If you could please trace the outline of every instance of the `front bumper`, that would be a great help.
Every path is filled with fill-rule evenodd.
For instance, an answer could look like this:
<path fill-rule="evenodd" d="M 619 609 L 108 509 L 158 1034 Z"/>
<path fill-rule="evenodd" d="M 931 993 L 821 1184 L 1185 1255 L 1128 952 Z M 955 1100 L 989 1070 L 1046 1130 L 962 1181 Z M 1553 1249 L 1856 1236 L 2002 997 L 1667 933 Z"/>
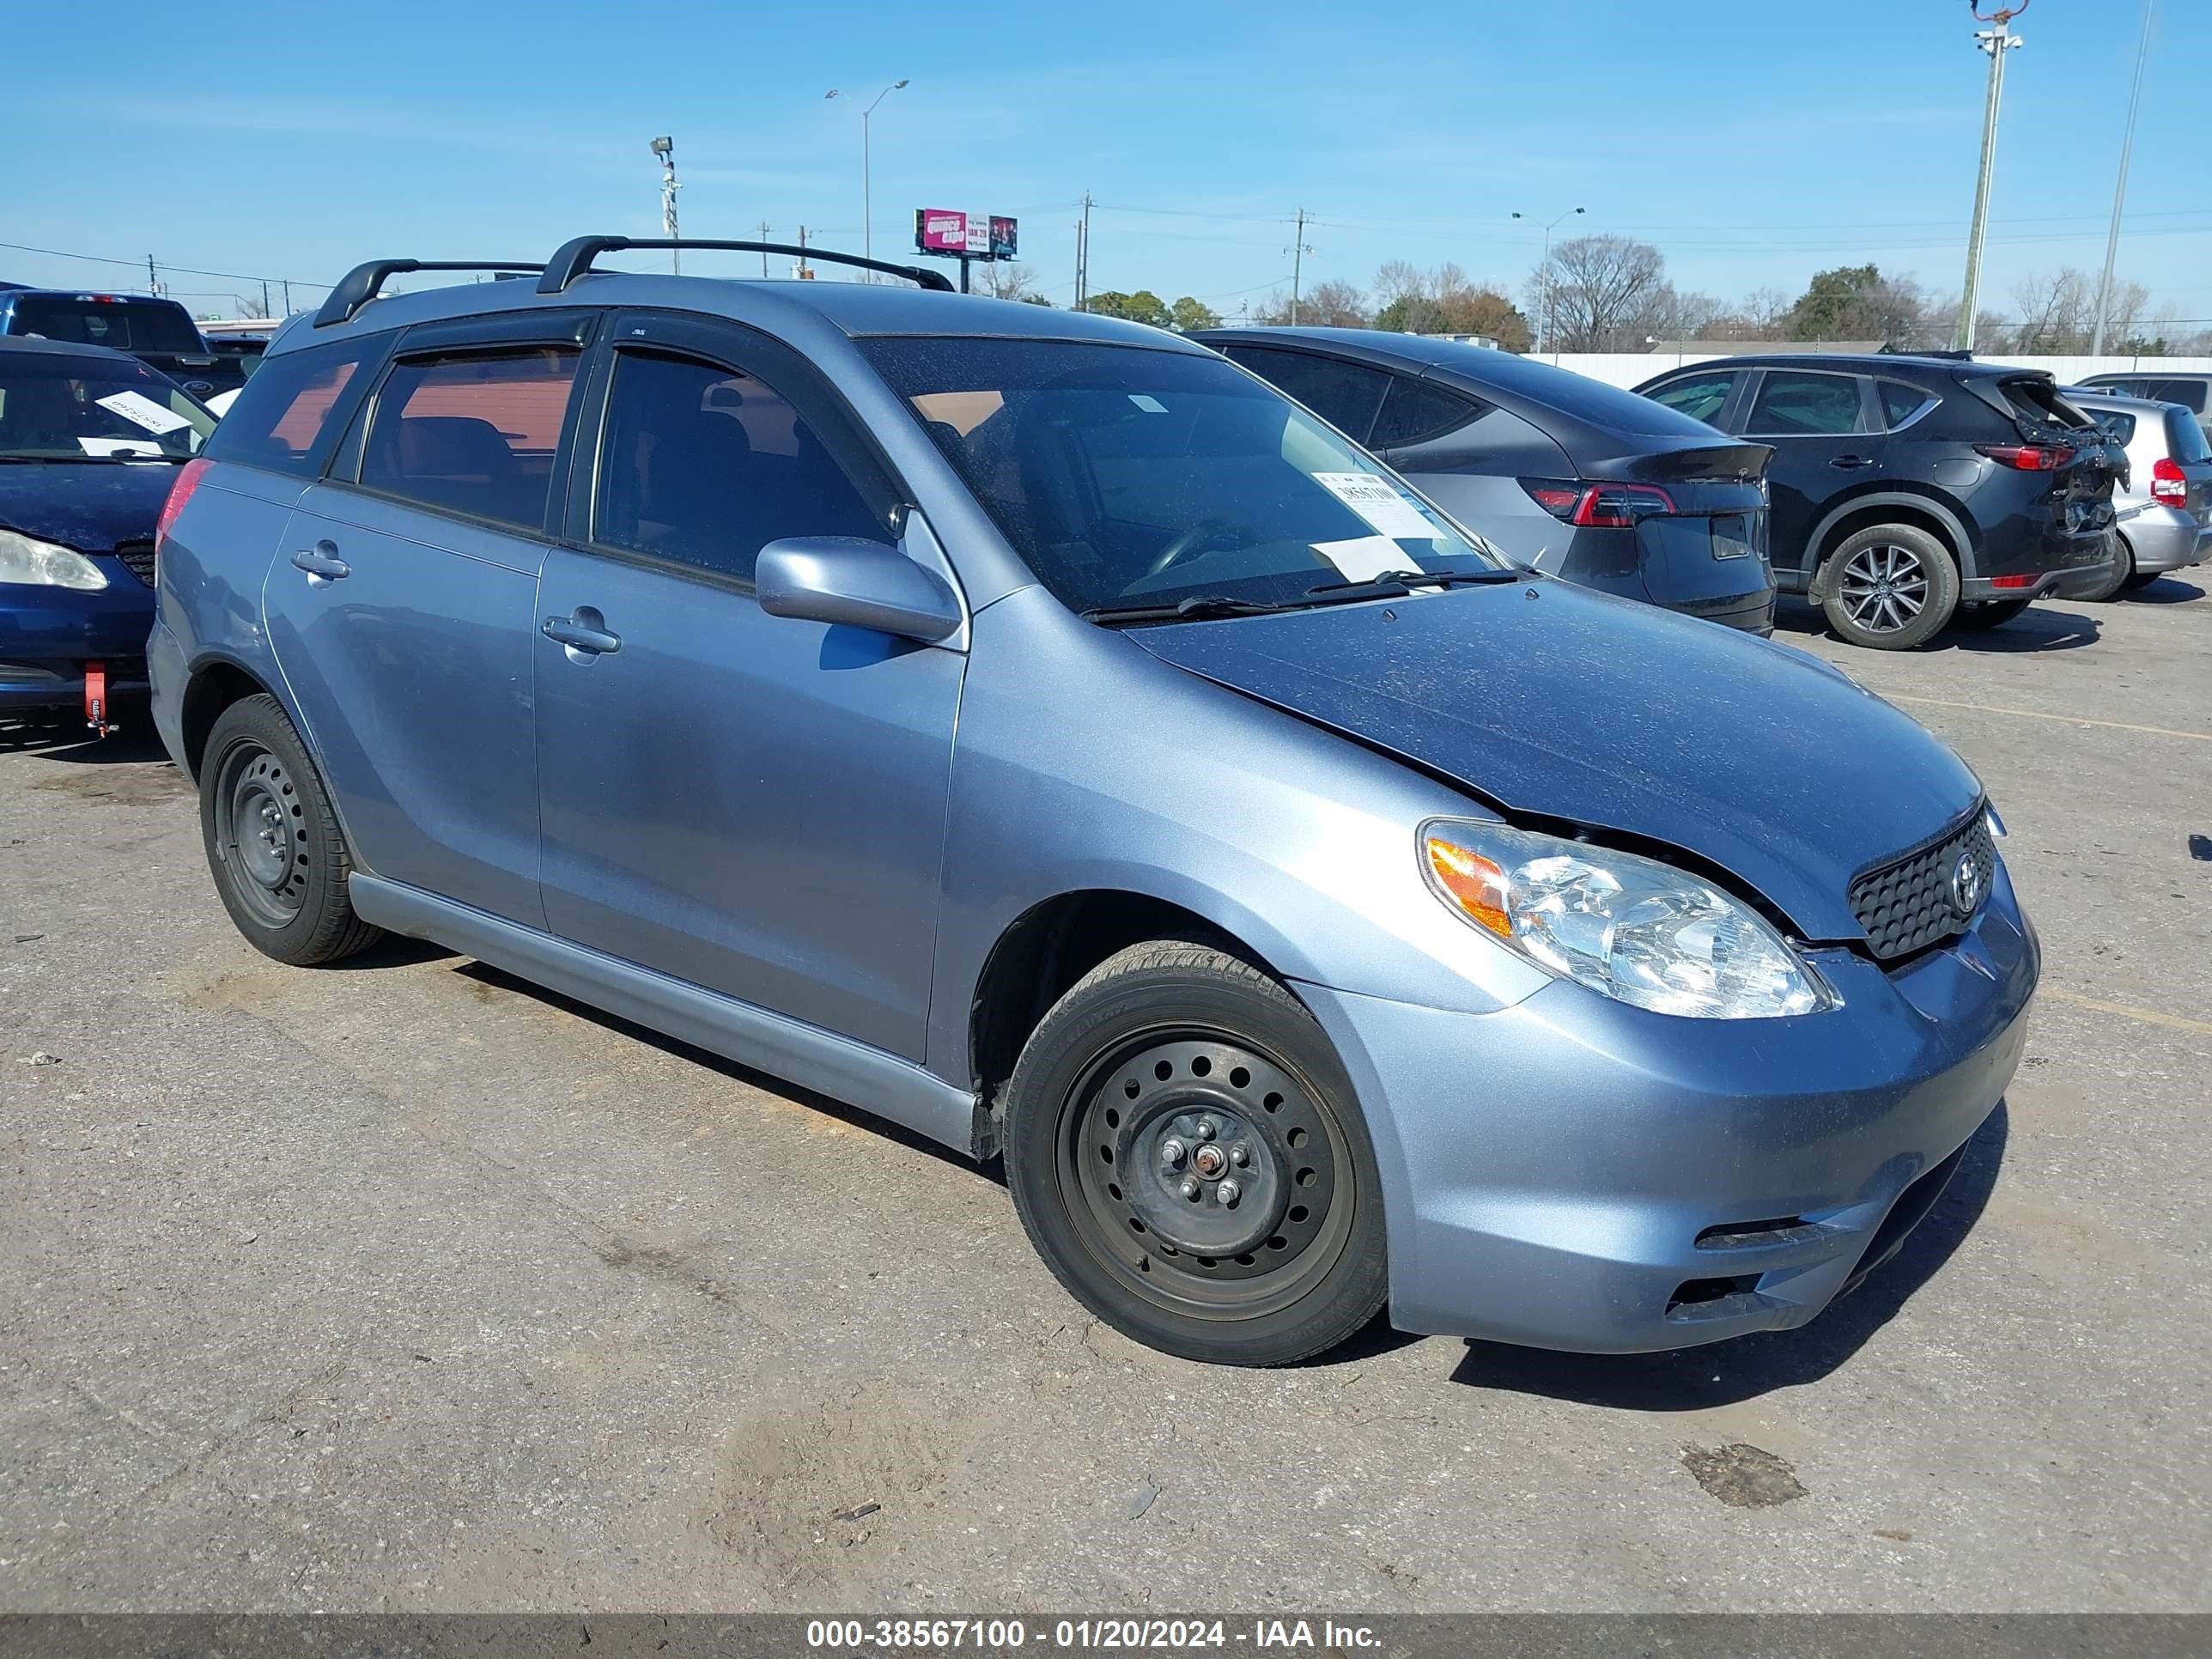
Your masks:
<path fill-rule="evenodd" d="M 2040 952 L 2000 864 L 1991 894 L 1971 932 L 1892 972 L 1843 949 L 1813 953 L 1843 1006 L 1801 1018 L 1735 1022 L 1674 1018 L 1623 1006 L 1563 981 L 1493 1015 L 1457 1014 L 1304 985 L 1299 991 L 1336 1045 L 1358 1091 L 1382 1170 L 1393 1322 L 1401 1328 L 1584 1352 L 1653 1352 L 1803 1323 L 1814 1316 L 1932 1204 L 1960 1150 L 1997 1103 L 2019 1063 Z"/>
<path fill-rule="evenodd" d="M 103 554 L 89 556 L 107 578 L 107 586 L 87 591 L 15 583 L 0 584 L 0 709 L 15 710 L 53 708 L 82 703 L 85 664 L 96 660 L 107 665 L 111 694 L 140 694 L 147 690 L 144 661 L 155 609 L 155 592 L 131 574 L 119 559 Z"/>

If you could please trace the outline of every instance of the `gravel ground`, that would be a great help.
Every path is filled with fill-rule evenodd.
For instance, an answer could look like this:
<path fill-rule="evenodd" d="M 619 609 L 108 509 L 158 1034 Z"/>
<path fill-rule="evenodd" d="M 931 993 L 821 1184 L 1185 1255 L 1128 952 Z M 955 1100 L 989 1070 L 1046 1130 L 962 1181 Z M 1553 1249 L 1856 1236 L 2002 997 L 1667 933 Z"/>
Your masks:
<path fill-rule="evenodd" d="M 1670 1355 L 1594 1359 L 1379 1333 L 1333 1361 L 1273 1374 L 1211 1370 L 1156 1355 L 1090 1322 L 1034 1260 L 997 1181 L 865 1117 L 625 1026 L 461 957 L 400 945 L 319 974 L 278 967 L 237 939 L 209 886 L 190 789 L 141 731 L 96 746 L 19 728 L 0 741 L 0 1609 L 1097 1609 L 1104 1611 L 2212 1608 L 2212 1423 L 2204 1202 L 2212 1147 L 2212 596 L 2171 578 L 2120 605 L 2039 606 L 2009 628 L 1905 658 L 1850 650 L 1790 617 L 1780 637 L 1843 665 L 1954 744 L 1986 780 L 2012 830 L 2004 850 L 2049 951 L 2027 1062 L 1943 1205 L 1891 1267 L 1805 1330 Z"/>

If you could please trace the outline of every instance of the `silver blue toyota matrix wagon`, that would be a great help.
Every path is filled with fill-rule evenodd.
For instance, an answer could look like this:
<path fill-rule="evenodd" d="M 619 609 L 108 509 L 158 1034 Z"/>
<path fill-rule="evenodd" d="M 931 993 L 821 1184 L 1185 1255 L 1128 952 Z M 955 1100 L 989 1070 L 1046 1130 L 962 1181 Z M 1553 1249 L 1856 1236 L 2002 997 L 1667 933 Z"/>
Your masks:
<path fill-rule="evenodd" d="M 428 939 L 1004 1165 L 1028 1236 L 1070 1295 L 1131 1337 L 1193 1359 L 1273 1365 L 1328 1350 L 1370 1322 L 1595 1352 L 1663 1349 L 1802 1323 L 1887 1258 L 1935 1200 L 2018 1064 L 2040 954 L 1999 855 L 2002 826 L 1971 770 L 1909 718 L 1797 651 L 1516 567 L 1310 411 L 1213 351 L 1145 325 L 955 295 L 938 273 L 842 257 L 871 281 L 738 282 L 594 270 L 625 238 L 582 237 L 512 280 L 382 295 L 416 260 L 369 263 L 283 332 L 163 511 L 149 668 L 162 739 L 198 784 L 210 871 L 245 938 L 283 963 L 327 964 L 390 933 Z"/>

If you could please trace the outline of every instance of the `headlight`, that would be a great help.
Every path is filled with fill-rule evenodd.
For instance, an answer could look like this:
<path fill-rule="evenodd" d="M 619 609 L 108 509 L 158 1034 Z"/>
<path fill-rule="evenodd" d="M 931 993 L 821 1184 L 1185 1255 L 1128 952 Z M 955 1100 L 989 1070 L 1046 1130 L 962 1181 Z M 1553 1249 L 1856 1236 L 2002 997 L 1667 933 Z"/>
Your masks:
<path fill-rule="evenodd" d="M 1752 1018 L 1807 1013 L 1833 1006 L 1833 998 L 1765 920 L 1711 884 L 1656 860 L 1479 822 L 1432 819 L 1418 836 L 1425 875 L 1441 898 L 1472 923 L 1540 967 L 1607 996 L 1654 1012 L 1698 1018 Z"/>
<path fill-rule="evenodd" d="M 106 580 L 98 567 L 84 556 L 67 548 L 37 540 L 7 529 L 0 529 L 0 582 L 58 586 L 80 590 L 96 590 L 106 586 Z"/>

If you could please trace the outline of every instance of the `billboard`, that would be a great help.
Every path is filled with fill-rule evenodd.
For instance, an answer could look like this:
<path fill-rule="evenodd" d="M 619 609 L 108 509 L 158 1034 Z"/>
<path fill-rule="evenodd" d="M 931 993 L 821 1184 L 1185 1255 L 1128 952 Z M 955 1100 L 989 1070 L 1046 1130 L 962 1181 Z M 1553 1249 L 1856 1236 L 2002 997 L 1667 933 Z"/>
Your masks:
<path fill-rule="evenodd" d="M 1012 259 L 1018 253 L 1018 221 L 1012 216 L 922 208 L 915 211 L 915 246 L 918 252 L 927 254 L 988 259 Z"/>

